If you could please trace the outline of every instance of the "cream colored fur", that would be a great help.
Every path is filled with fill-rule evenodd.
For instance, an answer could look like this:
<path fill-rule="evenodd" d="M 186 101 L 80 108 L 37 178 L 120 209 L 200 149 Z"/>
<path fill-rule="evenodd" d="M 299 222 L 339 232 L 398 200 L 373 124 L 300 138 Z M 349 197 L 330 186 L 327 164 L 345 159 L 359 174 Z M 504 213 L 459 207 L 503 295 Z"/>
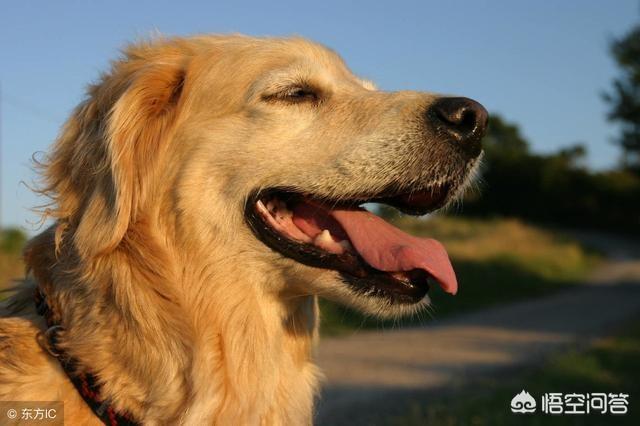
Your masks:
<path fill-rule="evenodd" d="M 37 345 L 36 336 L 45 326 L 32 307 L 32 290 L 36 282 L 44 287 L 65 328 L 61 346 L 103 382 L 103 391 L 117 409 L 127 411 L 145 424 L 296 425 L 310 424 L 320 375 L 312 359 L 318 332 L 317 295 L 323 295 L 372 313 L 393 317 L 423 306 L 395 306 L 384 300 L 353 292 L 333 271 L 308 267 L 275 253 L 253 237 L 244 220 L 244 203 L 252 190 L 283 185 L 339 199 L 384 188 L 393 181 L 408 186 L 430 184 L 446 179 L 461 186 L 474 166 L 444 152 L 435 135 L 423 129 L 421 114 L 436 96 L 417 92 L 383 93 L 353 75 L 333 51 L 301 39 L 259 39 L 240 36 L 203 36 L 190 38 L 161 39 L 133 45 L 89 91 L 87 98 L 72 114 L 42 167 L 44 193 L 53 200 L 46 212 L 56 223 L 29 243 L 25 257 L 30 272 L 22 288 L 0 310 L 0 400 L 64 400 L 67 424 L 99 424 L 55 361 Z M 322 95 L 318 104 L 292 104 L 279 100 L 278 93 L 298 84 L 310 85 Z"/>

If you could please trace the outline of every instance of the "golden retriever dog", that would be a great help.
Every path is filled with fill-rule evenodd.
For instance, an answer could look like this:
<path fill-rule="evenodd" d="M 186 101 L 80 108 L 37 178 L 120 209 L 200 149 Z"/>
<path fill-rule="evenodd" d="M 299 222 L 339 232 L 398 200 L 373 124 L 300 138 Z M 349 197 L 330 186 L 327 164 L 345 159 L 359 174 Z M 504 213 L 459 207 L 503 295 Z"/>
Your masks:
<path fill-rule="evenodd" d="M 471 99 L 408 91 L 385 93 L 353 74 L 334 51 L 300 38 L 282 39 L 236 36 L 201 36 L 186 38 L 160 38 L 132 45 L 89 90 L 85 99 L 71 114 L 49 154 L 41 161 L 41 192 L 52 199 L 44 212 L 54 225 L 31 240 L 24 253 L 29 274 L 19 288 L 0 308 L 0 400 L 63 401 L 66 424 L 117 424 L 114 412 L 137 424 L 310 425 L 320 374 L 312 358 L 318 334 L 318 295 L 374 315 L 391 318 L 414 312 L 427 304 L 428 283 L 434 283 L 454 294 L 458 285 L 446 252 L 438 241 L 410 236 L 360 206 L 370 202 L 383 203 L 417 216 L 440 208 L 459 196 L 478 166 L 488 113 Z M 102 404 L 97 409 L 86 402 L 86 393 L 72 380 L 83 375 L 93 377 L 92 398 Z M 38 296 L 47 303 L 44 311 L 35 311 Z M 106 408 L 112 422 L 100 417 Z"/>

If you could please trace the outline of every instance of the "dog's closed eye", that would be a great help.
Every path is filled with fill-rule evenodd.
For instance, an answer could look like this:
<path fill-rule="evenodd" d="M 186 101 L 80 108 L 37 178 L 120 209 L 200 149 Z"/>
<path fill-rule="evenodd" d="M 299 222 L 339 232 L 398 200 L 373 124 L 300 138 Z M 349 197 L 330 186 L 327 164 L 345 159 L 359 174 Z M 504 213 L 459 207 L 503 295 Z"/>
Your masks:
<path fill-rule="evenodd" d="M 310 101 L 314 102 L 318 100 L 318 95 L 315 91 L 310 88 L 304 87 L 297 87 L 288 91 L 284 94 L 287 100 L 290 100 L 296 102 Z"/>
<path fill-rule="evenodd" d="M 291 86 L 272 94 L 264 95 L 263 100 L 271 102 L 274 101 L 286 102 L 291 104 L 308 103 L 317 103 L 320 99 L 320 91 L 308 85 L 297 85 L 295 86 Z"/>

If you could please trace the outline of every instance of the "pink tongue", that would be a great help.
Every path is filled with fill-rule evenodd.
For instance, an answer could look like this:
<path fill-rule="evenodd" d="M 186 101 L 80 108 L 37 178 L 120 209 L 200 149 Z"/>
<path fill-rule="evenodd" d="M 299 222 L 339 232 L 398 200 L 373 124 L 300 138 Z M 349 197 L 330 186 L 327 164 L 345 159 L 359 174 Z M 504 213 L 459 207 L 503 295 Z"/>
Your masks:
<path fill-rule="evenodd" d="M 423 269 L 435 278 L 445 291 L 452 294 L 456 294 L 458 287 L 457 280 L 448 256 L 442 244 L 436 240 L 411 236 L 394 227 L 379 217 L 365 210 L 341 210 L 337 209 L 329 211 L 331 215 L 339 222 L 346 232 L 355 248 L 368 264 L 377 269 L 388 272 L 401 271 L 409 271 L 413 269 Z"/>

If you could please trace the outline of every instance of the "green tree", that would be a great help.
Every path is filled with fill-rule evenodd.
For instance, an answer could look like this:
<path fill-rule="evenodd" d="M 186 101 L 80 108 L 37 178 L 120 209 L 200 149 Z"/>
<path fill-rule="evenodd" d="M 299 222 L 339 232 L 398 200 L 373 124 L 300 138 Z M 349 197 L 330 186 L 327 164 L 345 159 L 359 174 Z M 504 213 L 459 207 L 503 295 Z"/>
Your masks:
<path fill-rule="evenodd" d="M 497 114 L 492 114 L 490 120 L 488 132 L 486 136 L 483 140 L 483 146 L 488 156 L 492 156 L 496 155 L 504 157 L 516 158 L 527 154 L 529 149 L 529 143 L 522 135 L 519 128 L 516 124 L 510 123 Z"/>
<path fill-rule="evenodd" d="M 624 150 L 623 166 L 640 173 L 640 25 L 638 25 L 621 38 L 611 42 L 611 53 L 621 69 L 621 75 L 613 81 L 613 86 L 610 92 L 605 93 L 604 97 L 611 107 L 608 116 L 609 120 L 619 123 L 622 131 L 616 141 Z"/>
<path fill-rule="evenodd" d="M 529 150 L 530 145 L 517 126 L 496 114 L 492 114 L 488 133 L 483 142 L 486 154 L 481 171 L 480 191 L 468 194 L 465 198 L 463 214 L 485 216 L 513 216 L 537 222 L 570 227 L 593 228 L 640 235 L 640 175 L 627 170 L 619 170 L 612 172 L 592 172 L 585 165 L 586 148 L 580 144 L 564 147 L 554 153 L 537 153 Z"/>

